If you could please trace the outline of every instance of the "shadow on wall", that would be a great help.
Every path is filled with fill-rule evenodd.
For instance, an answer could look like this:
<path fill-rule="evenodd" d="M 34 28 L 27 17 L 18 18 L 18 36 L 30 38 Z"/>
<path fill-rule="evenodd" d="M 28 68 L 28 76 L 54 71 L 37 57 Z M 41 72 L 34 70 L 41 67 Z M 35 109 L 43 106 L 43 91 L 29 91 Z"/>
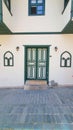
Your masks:
<path fill-rule="evenodd" d="M 51 80 L 49 84 L 51 87 L 58 86 L 58 83 L 53 80 Z"/>

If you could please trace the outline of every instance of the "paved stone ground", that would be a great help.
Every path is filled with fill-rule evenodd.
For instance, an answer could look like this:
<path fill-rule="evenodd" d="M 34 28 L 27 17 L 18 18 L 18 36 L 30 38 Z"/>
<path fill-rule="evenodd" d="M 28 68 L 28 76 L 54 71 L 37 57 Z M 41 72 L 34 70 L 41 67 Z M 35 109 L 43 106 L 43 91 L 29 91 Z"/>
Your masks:
<path fill-rule="evenodd" d="M 0 89 L 0 130 L 73 130 L 73 87 L 56 87 L 54 88 L 49 88 L 45 90 L 31 90 L 15 89 Z"/>

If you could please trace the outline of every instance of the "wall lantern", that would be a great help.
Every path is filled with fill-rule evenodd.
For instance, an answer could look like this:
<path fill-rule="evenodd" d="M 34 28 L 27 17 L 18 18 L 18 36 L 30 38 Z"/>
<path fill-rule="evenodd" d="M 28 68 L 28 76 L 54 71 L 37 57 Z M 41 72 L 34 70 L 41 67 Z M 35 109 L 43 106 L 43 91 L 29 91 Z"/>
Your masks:
<path fill-rule="evenodd" d="M 18 45 L 16 48 L 16 51 L 20 51 L 18 50 L 20 49 Z"/>
<path fill-rule="evenodd" d="M 54 49 L 55 49 L 56 52 L 58 49 L 58 47 L 56 45 Z"/>

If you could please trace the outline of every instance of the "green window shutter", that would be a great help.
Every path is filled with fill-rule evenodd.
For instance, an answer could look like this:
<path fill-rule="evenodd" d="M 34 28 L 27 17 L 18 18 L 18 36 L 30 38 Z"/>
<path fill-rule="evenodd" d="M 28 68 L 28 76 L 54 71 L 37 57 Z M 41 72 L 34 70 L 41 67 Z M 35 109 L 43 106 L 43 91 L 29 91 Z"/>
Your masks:
<path fill-rule="evenodd" d="M 65 9 L 69 1 L 70 0 L 64 0 L 64 9 Z"/>

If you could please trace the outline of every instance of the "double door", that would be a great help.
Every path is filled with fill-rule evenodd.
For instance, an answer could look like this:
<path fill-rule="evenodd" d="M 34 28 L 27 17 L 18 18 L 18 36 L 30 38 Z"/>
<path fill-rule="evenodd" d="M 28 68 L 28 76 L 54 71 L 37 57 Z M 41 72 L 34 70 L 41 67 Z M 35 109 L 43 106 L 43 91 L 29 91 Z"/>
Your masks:
<path fill-rule="evenodd" d="M 46 47 L 42 48 L 44 47 L 27 47 L 26 52 L 26 80 L 47 80 L 48 76 L 48 48 Z"/>

